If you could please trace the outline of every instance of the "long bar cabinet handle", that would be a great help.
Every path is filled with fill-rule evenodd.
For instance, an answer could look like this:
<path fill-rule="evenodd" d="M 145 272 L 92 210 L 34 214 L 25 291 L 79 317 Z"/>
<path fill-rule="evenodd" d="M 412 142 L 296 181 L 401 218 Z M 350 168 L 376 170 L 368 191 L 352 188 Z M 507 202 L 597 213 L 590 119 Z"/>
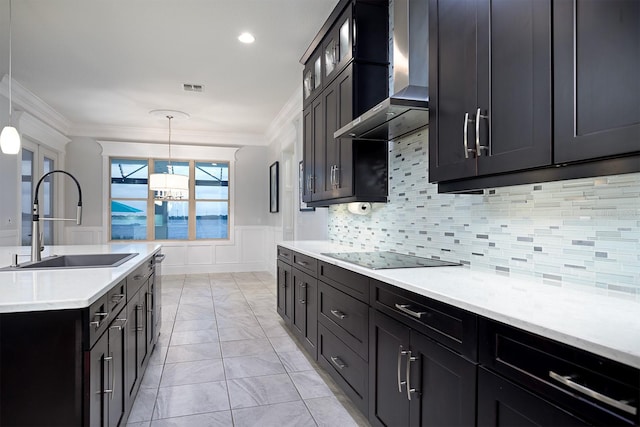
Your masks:
<path fill-rule="evenodd" d="M 397 364 L 397 374 L 398 392 L 402 394 L 402 385 L 406 385 L 406 381 L 401 381 L 401 364 L 402 356 L 406 354 L 407 354 L 407 352 L 403 350 L 403 346 L 399 345 L 398 351 Z"/>
<path fill-rule="evenodd" d="M 488 150 L 488 146 L 480 146 L 480 119 L 483 118 L 485 119 L 489 117 L 481 114 L 481 109 L 477 108 L 476 112 L 475 125 L 475 142 L 476 148 L 475 152 L 479 158 L 482 154 L 482 150 Z"/>
<path fill-rule="evenodd" d="M 406 385 L 407 397 L 410 402 L 411 400 L 411 394 L 416 392 L 416 389 L 411 388 L 410 378 L 411 372 L 411 362 L 413 362 L 417 360 L 417 358 L 411 356 L 412 352 L 410 350 L 406 352 L 407 356 L 406 371 Z"/>
<path fill-rule="evenodd" d="M 395 306 L 396 308 L 409 315 L 418 319 L 422 319 L 420 318 L 427 312 L 418 312 L 414 311 L 409 308 L 411 306 L 408 304 L 397 304 L 396 302 Z"/>
<path fill-rule="evenodd" d="M 549 371 L 549 377 L 572 389 L 597 400 L 601 402 L 628 413 L 632 415 L 637 415 L 637 408 L 633 406 L 629 405 L 628 401 L 623 401 L 617 400 L 586 387 L 573 381 L 571 376 L 565 376 L 558 374 L 553 371 Z"/>

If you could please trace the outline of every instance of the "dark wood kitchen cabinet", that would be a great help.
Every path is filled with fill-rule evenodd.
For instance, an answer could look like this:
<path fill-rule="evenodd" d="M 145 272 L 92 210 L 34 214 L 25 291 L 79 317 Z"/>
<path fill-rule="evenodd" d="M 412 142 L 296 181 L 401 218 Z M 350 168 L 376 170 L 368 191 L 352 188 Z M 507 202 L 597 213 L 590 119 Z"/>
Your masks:
<path fill-rule="evenodd" d="M 557 0 L 553 3 L 554 95 L 554 157 L 556 163 L 570 162 L 640 152 L 640 65 L 640 3 L 636 0 Z"/>
<path fill-rule="evenodd" d="M 326 206 L 330 204 L 354 201 L 370 201 L 385 202 L 387 195 L 387 143 L 369 143 L 365 145 L 349 139 L 335 139 L 333 135 L 335 131 L 384 99 L 388 94 L 388 3 L 384 1 L 343 1 L 337 6 L 301 60 L 305 66 L 302 86 L 306 85 L 310 70 L 314 69 L 318 57 L 321 61 L 322 86 L 315 98 L 304 91 L 305 101 L 303 115 L 303 145 L 304 181 L 303 200 L 312 206 Z"/>
<path fill-rule="evenodd" d="M 478 378 L 478 426 L 511 426 L 516 425 L 539 426 L 636 426 L 640 424 L 638 405 L 640 401 L 640 372 L 636 369 L 588 352 L 495 321 L 481 318 L 479 325 L 479 351 L 481 367 Z"/>
<path fill-rule="evenodd" d="M 280 260 L 277 263 L 277 311 L 284 320 L 286 324 L 291 325 L 291 318 L 293 307 L 293 290 L 291 272 L 292 274 L 292 269 L 290 265 Z"/>
<path fill-rule="evenodd" d="M 149 281 L 160 259 L 152 256 L 126 278 L 118 283 L 87 308 L 0 314 L 0 425 L 63 426 L 117 426 L 125 423 L 132 406 L 150 355 L 157 341 L 159 331 L 160 299 L 151 292 L 159 292 L 159 284 L 149 288 Z M 145 334 L 149 324 L 156 325 L 150 338 Z M 150 316 L 144 313 L 145 309 L 151 309 Z M 130 338 L 131 331 L 134 335 L 133 344 Z M 145 299 L 152 304 L 145 307 Z M 144 325 L 142 332 L 137 329 Z"/>
<path fill-rule="evenodd" d="M 551 128 L 552 111 L 551 82 L 551 0 L 496 1 L 430 0 L 429 15 L 430 82 L 429 181 L 437 182 L 501 173 L 550 165 L 552 161 Z"/>
<path fill-rule="evenodd" d="M 369 421 L 376 426 L 474 426 L 476 417 L 476 364 L 406 325 L 378 311 L 371 309 L 370 353 L 371 357 L 369 366 L 370 388 Z"/>
<path fill-rule="evenodd" d="M 291 327 L 294 334 L 300 341 L 305 349 L 312 355 L 314 359 L 317 359 L 317 346 L 318 286 L 317 279 L 301 271 L 296 268 L 292 268 L 291 280 L 291 284 L 293 291 L 293 309 Z"/>

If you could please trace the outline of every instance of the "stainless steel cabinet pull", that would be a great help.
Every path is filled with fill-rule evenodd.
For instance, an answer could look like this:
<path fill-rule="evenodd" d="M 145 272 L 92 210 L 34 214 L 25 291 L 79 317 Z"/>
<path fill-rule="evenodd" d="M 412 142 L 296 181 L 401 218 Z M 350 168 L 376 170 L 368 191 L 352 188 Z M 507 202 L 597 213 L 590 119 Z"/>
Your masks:
<path fill-rule="evenodd" d="M 166 256 L 165 254 L 156 254 L 155 257 L 156 262 L 158 263 L 162 263 L 164 260 Z"/>
<path fill-rule="evenodd" d="M 469 157 L 469 153 L 471 152 L 475 152 L 475 150 L 468 147 L 468 124 L 470 120 L 469 119 L 469 113 L 465 112 L 464 122 L 463 129 L 463 136 L 464 154 L 466 159 L 470 158 Z"/>
<path fill-rule="evenodd" d="M 482 150 L 488 150 L 488 146 L 480 146 L 480 119 L 482 118 L 486 119 L 488 117 L 481 114 L 481 109 L 477 108 L 476 112 L 475 125 L 475 145 L 476 147 L 475 152 L 479 158 L 482 154 Z"/>
<path fill-rule="evenodd" d="M 141 275 L 136 275 L 132 278 L 137 281 L 138 280 L 144 279 L 142 278 L 145 276 Z"/>
<path fill-rule="evenodd" d="M 91 326 L 95 326 L 96 329 L 101 325 L 104 320 L 108 317 L 109 313 L 105 312 L 98 312 L 94 313 L 94 319 L 96 316 L 100 319 L 92 321 L 89 323 Z"/>
<path fill-rule="evenodd" d="M 402 385 L 406 385 L 406 381 L 401 381 L 401 364 L 402 356 L 407 354 L 407 352 L 403 351 L 403 347 L 404 346 L 400 345 L 398 350 L 397 365 L 397 374 L 398 392 L 402 393 Z"/>
<path fill-rule="evenodd" d="M 302 266 L 308 266 L 309 264 L 308 262 L 302 261 L 296 261 L 296 264 L 298 264 Z"/>
<path fill-rule="evenodd" d="M 408 304 L 397 304 L 396 302 L 395 307 L 397 308 L 403 312 L 412 316 L 416 318 L 421 319 L 422 316 L 426 314 L 426 312 L 417 312 L 410 309 L 409 310 L 410 305 Z"/>
<path fill-rule="evenodd" d="M 348 366 L 337 356 L 334 356 L 330 357 L 330 358 L 333 364 L 342 370 L 343 369 Z"/>
<path fill-rule="evenodd" d="M 304 297 L 298 301 L 302 304 L 306 304 L 307 294 L 307 287 L 306 283 L 300 281 L 299 286 L 302 289 L 304 289 Z"/>
<path fill-rule="evenodd" d="M 122 330 L 126 325 L 128 321 L 128 319 L 118 318 L 116 318 L 113 323 L 111 327 L 110 325 L 110 329 L 115 329 Z M 119 325 L 115 325 L 116 322 L 123 322 Z"/>
<path fill-rule="evenodd" d="M 118 304 L 120 303 L 125 296 L 124 294 L 114 294 L 112 297 L 112 302 Z"/>
<path fill-rule="evenodd" d="M 335 185 L 334 183 L 335 188 L 340 188 L 340 177 L 339 173 L 340 169 L 338 166 L 339 165 L 335 165 L 335 169 L 334 173 Z"/>
<path fill-rule="evenodd" d="M 637 408 L 630 405 L 625 401 L 620 401 L 607 396 L 586 387 L 573 381 L 571 376 L 563 376 L 549 370 L 549 377 L 572 389 L 597 400 L 601 402 L 628 413 L 632 415 L 637 415 Z"/>
<path fill-rule="evenodd" d="M 336 317 L 342 320 L 343 318 L 344 320 L 347 316 L 345 313 L 339 310 L 333 309 L 331 309 L 330 312 Z"/>
<path fill-rule="evenodd" d="M 150 293 L 146 293 L 147 312 L 150 313 L 154 312 L 153 311 L 153 307 L 152 294 Z"/>
<path fill-rule="evenodd" d="M 411 371 L 411 362 L 413 362 L 417 360 L 417 358 L 411 356 L 412 351 L 406 351 L 407 356 L 406 371 L 406 383 L 407 397 L 410 402 L 411 400 L 411 394 L 416 392 L 416 389 L 411 388 L 410 379 L 412 378 L 410 377 Z"/>

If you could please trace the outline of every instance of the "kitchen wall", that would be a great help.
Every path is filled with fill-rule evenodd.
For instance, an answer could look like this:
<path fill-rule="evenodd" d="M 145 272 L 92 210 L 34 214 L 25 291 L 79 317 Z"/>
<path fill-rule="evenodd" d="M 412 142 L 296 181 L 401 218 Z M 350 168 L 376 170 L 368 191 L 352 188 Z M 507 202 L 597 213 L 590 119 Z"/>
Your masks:
<path fill-rule="evenodd" d="M 561 284 L 572 283 L 640 296 L 640 173 L 515 186 L 485 190 L 484 195 L 460 195 L 438 194 L 436 185 L 428 183 L 428 131 L 422 131 L 390 144 L 389 204 L 375 204 L 370 216 L 360 216 L 349 213 L 345 204 L 331 207 L 329 215 L 329 238 L 333 241 L 366 250 L 389 250 L 429 257 L 434 256 L 461 262 L 473 269 L 495 271 L 501 274 L 533 277 L 541 281 Z"/>

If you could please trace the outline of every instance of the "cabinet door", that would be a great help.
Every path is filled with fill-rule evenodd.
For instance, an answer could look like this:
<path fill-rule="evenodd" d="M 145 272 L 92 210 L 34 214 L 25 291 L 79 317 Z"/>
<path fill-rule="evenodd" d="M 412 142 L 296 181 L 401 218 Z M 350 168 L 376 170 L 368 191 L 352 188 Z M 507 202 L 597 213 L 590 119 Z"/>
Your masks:
<path fill-rule="evenodd" d="M 468 177 L 476 175 L 476 161 L 473 154 L 465 150 L 465 139 L 468 149 L 472 148 L 473 136 L 471 131 L 474 125 L 468 121 L 473 118 L 477 107 L 476 40 L 476 1 L 466 0 L 430 0 L 429 9 L 429 86 L 430 94 L 429 127 L 429 181 L 442 181 Z"/>
<path fill-rule="evenodd" d="M 108 389 L 111 390 L 108 399 L 108 425 L 111 427 L 117 427 L 125 410 L 124 403 L 125 396 L 124 373 L 125 354 L 124 353 L 126 334 L 126 319 L 120 317 L 114 320 L 108 331 L 109 354 L 108 373 Z"/>
<path fill-rule="evenodd" d="M 353 8 L 349 5 L 335 23 L 323 44 L 322 52 L 324 65 L 324 77 L 326 82 L 330 82 L 344 67 L 349 62 L 353 56 L 352 47 L 353 33 L 352 16 Z"/>
<path fill-rule="evenodd" d="M 154 309 L 155 305 L 154 298 L 154 276 L 152 275 L 149 279 L 148 285 L 145 292 L 145 303 L 146 340 L 147 352 L 151 352 L 153 348 L 155 340 L 155 334 L 156 334 L 154 322 Z"/>
<path fill-rule="evenodd" d="M 335 139 L 333 135 L 335 131 L 353 120 L 353 79 L 352 66 L 348 66 L 322 93 L 324 108 L 324 149 L 321 154 L 324 158 L 323 164 L 324 168 L 324 176 L 320 184 L 318 197 L 324 200 L 341 197 L 347 197 L 353 195 L 353 152 L 351 139 Z"/>
<path fill-rule="evenodd" d="M 480 367 L 478 371 L 478 414 L 477 425 L 494 427 L 505 426 L 582 426 L 591 425 L 518 386 Z"/>
<path fill-rule="evenodd" d="M 409 426 L 409 402 L 406 392 L 406 358 L 401 352 L 409 350 L 410 338 L 410 329 L 398 322 L 374 310 L 370 310 L 370 352 L 369 370 L 370 384 L 369 421 L 375 426 Z"/>
<path fill-rule="evenodd" d="M 636 0 L 556 0 L 554 4 L 553 15 L 554 47 L 554 158 L 556 163 L 596 158 L 640 151 L 640 64 L 640 3 Z"/>
<path fill-rule="evenodd" d="M 105 333 L 95 344 L 89 353 L 89 367 L 90 371 L 89 388 L 89 412 L 90 426 L 107 427 L 109 394 L 107 391 L 109 386 L 108 377 L 108 365 L 109 360 L 108 349 L 108 334 Z"/>
<path fill-rule="evenodd" d="M 291 282 L 291 266 L 281 261 L 277 261 L 277 311 L 287 324 L 290 324 L 292 320 L 291 317 L 293 292 Z"/>
<path fill-rule="evenodd" d="M 292 269 L 291 284 L 293 291 L 293 302 L 292 327 L 294 334 L 300 338 L 307 351 L 317 358 L 317 330 L 318 314 L 317 279 L 314 278 L 294 268 Z"/>
<path fill-rule="evenodd" d="M 411 414 L 411 426 L 475 426 L 476 414 L 476 365 L 461 356 L 430 339 L 418 333 L 411 331 L 411 349 L 410 376 L 410 383 L 406 386 L 416 391 L 411 394 L 410 408 Z"/>
<path fill-rule="evenodd" d="M 551 124 L 551 0 L 484 0 L 478 2 L 477 45 L 477 66 L 478 102 L 469 121 L 468 138 L 472 156 L 477 158 L 479 176 L 543 166 L 551 164 L 552 137 Z"/>
<path fill-rule="evenodd" d="M 312 169 L 313 173 L 311 180 L 311 197 L 312 201 L 319 200 L 323 200 L 322 182 L 325 182 L 325 171 L 326 157 L 325 150 L 326 146 L 325 139 L 325 133 L 324 96 L 319 96 L 313 102 L 311 107 L 312 111 L 312 144 L 314 164 Z"/>
<path fill-rule="evenodd" d="M 303 102 L 305 106 L 319 93 L 322 88 L 324 79 L 323 79 L 321 51 L 317 51 L 309 60 L 305 65 L 303 73 Z"/>
<path fill-rule="evenodd" d="M 306 203 L 311 202 L 312 198 L 312 181 L 314 173 L 314 155 L 313 124 L 313 111 L 310 105 L 303 110 L 303 179 L 302 200 Z"/>
<path fill-rule="evenodd" d="M 126 308 L 127 317 L 128 321 L 124 327 L 125 339 L 125 350 L 124 373 L 125 389 L 127 397 L 134 395 L 135 385 L 138 379 L 138 373 L 139 373 L 137 361 L 137 340 L 138 334 L 136 322 L 136 317 L 139 295 L 135 294 L 129 301 Z M 133 398 L 127 401 L 132 405 Z"/>

